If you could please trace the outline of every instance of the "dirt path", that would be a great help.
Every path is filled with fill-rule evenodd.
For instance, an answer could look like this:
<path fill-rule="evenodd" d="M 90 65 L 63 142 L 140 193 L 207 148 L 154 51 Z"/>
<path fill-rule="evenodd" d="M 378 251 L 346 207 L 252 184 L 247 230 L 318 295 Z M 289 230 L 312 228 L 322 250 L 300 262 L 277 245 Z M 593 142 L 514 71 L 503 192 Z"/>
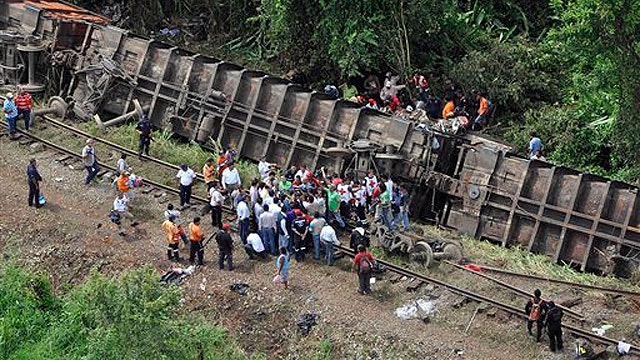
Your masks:
<path fill-rule="evenodd" d="M 471 303 L 454 310 L 450 305 L 459 302 L 461 298 L 436 288 L 424 287 L 417 293 L 406 293 L 402 284 L 394 285 L 381 280 L 373 286 L 374 296 L 362 296 L 356 293 L 357 281 L 355 276 L 344 269 L 348 267 L 346 260 L 331 268 L 311 261 L 299 264 L 294 262 L 290 272 L 293 291 L 289 292 L 270 284 L 275 270 L 272 260 L 261 262 L 249 261 L 241 250 L 235 251 L 236 272 L 219 271 L 215 263 L 217 253 L 212 245 L 205 253 L 207 265 L 181 285 L 187 310 L 194 311 L 228 328 L 236 337 L 247 355 L 262 353 L 269 359 L 323 359 L 560 359 L 570 357 L 568 352 L 563 355 L 552 355 L 543 344 L 537 345 L 525 334 L 524 324 L 499 312 L 493 317 L 479 314 L 467 335 L 464 330 L 477 304 Z M 144 266 L 152 266 L 160 272 L 172 266 L 165 258 L 163 238 L 160 227 L 164 207 L 153 196 L 138 194 L 133 202 L 132 211 L 141 224 L 125 238 L 118 236 L 106 218 L 114 197 L 106 184 L 82 185 L 84 172 L 70 169 L 54 162 L 57 155 L 45 151 L 36 153 L 40 171 L 45 180 L 42 189 L 48 200 L 46 207 L 37 210 L 26 206 L 26 183 L 24 172 L 31 148 L 9 141 L 0 138 L 0 172 L 5 175 L 0 191 L 0 247 L 5 254 L 16 254 L 18 262 L 31 268 L 48 270 L 57 289 L 81 282 L 94 268 L 111 275 Z M 438 311 L 427 325 L 419 320 L 400 320 L 394 313 L 395 308 L 415 298 L 435 299 L 438 303 Z M 308 336 L 302 336 L 296 326 L 299 316 L 308 312 L 318 313 L 319 321 Z M 248 283 L 251 289 L 248 295 L 242 296 L 229 290 L 229 285 L 237 281 Z M 321 357 L 323 350 L 330 349 L 328 357 Z M 191 218 L 193 212 L 182 215 Z"/>

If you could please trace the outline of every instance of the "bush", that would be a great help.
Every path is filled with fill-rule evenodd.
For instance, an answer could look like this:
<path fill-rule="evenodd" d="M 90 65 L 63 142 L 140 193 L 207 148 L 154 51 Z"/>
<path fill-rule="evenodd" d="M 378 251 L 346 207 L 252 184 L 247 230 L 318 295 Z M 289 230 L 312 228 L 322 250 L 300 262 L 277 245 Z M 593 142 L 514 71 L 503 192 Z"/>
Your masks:
<path fill-rule="evenodd" d="M 27 275 L 14 267 L 10 267 L 0 275 L 0 357 L 4 359 L 101 359 L 242 359 L 225 331 L 200 319 L 187 317 L 177 313 L 180 297 L 178 288 L 164 286 L 159 283 L 157 274 L 150 268 L 131 272 L 116 279 L 111 279 L 94 273 L 87 282 L 63 298 L 57 299 L 52 295 L 50 285 L 46 279 Z"/>

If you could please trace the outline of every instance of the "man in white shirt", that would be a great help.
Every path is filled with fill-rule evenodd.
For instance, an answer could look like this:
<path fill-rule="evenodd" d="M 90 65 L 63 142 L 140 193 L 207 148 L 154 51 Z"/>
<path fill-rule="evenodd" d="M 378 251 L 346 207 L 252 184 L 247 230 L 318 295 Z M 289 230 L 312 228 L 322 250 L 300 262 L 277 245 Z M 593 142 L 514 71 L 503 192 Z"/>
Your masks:
<path fill-rule="evenodd" d="M 269 205 L 264 205 L 262 214 L 259 216 L 258 225 L 259 232 L 262 234 L 263 243 L 265 248 L 269 247 L 270 253 L 274 256 L 278 254 L 275 242 L 276 228 L 276 214 L 272 213 L 269 208 Z"/>
<path fill-rule="evenodd" d="M 241 185 L 241 180 L 237 169 L 233 163 L 223 171 L 222 176 L 222 184 L 224 189 L 229 193 L 230 193 L 234 190 Z"/>
<path fill-rule="evenodd" d="M 118 175 L 122 174 L 129 170 L 129 167 L 126 161 L 127 154 L 123 153 L 121 153 L 121 157 L 120 158 L 117 162 L 117 171 Z"/>
<path fill-rule="evenodd" d="M 368 202 L 369 203 L 371 203 L 371 197 L 373 193 L 374 190 L 378 184 L 377 178 L 376 177 L 373 172 L 374 171 L 369 171 L 368 176 L 365 178 L 366 182 L 366 186 L 365 186 Z"/>
<path fill-rule="evenodd" d="M 222 205 L 225 198 L 220 191 L 217 182 L 215 180 L 209 190 L 209 194 L 211 209 L 211 214 L 212 226 L 221 229 L 222 227 Z"/>
<path fill-rule="evenodd" d="M 330 267 L 334 264 L 335 258 L 333 247 L 335 245 L 341 245 L 336 235 L 335 230 L 331 226 L 327 224 L 322 229 L 320 234 L 320 238 L 321 242 L 325 245 L 325 250 L 327 263 Z"/>
<path fill-rule="evenodd" d="M 133 218 L 133 215 L 129 212 L 128 207 L 128 200 L 124 193 L 119 193 L 113 203 L 113 212 L 117 214 L 118 220 L 119 221 L 115 222 L 118 226 L 119 235 L 124 236 L 126 235 L 123 228 L 124 217 L 131 221 Z M 132 222 L 132 226 L 136 223 Z"/>
<path fill-rule="evenodd" d="M 180 205 L 184 207 L 189 207 L 192 190 L 192 185 L 194 180 L 197 176 L 194 171 L 187 166 L 186 164 L 180 165 L 180 169 L 177 174 L 176 177 L 180 179 Z"/>
<path fill-rule="evenodd" d="M 236 210 L 240 232 L 240 238 L 243 244 L 246 244 L 246 240 L 248 235 L 249 229 L 250 212 L 248 205 L 246 201 L 246 196 L 242 196 L 240 200 L 237 205 Z"/>
<path fill-rule="evenodd" d="M 265 181 L 269 176 L 269 174 L 273 165 L 267 162 L 266 160 L 266 156 L 262 156 L 258 165 L 258 170 L 260 174 L 263 181 Z"/>
<path fill-rule="evenodd" d="M 254 259 L 257 257 L 264 259 L 266 255 L 265 248 L 260 237 L 257 233 L 253 232 L 247 236 L 247 242 L 244 246 L 246 252 L 250 259 Z"/>
<path fill-rule="evenodd" d="M 391 203 L 392 202 L 394 201 L 394 183 L 390 176 L 388 175 L 386 175 L 384 179 L 387 191 L 389 191 Z"/>

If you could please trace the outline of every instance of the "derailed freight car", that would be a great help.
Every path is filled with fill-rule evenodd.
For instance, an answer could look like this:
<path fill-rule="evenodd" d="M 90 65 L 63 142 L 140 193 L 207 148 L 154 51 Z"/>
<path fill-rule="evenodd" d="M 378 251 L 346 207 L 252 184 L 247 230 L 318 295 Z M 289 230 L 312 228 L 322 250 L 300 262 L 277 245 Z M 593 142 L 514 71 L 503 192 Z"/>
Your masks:
<path fill-rule="evenodd" d="M 47 86 L 56 86 L 70 104 L 71 115 L 87 121 L 98 113 L 104 120 L 127 113 L 137 99 L 155 126 L 168 129 L 186 138 L 205 144 L 211 137 L 226 146 L 234 146 L 242 156 L 257 161 L 263 154 L 283 166 L 303 164 L 343 171 L 365 171 L 371 167 L 412 184 L 413 194 L 412 210 L 415 217 L 431 220 L 461 232 L 508 246 L 517 244 L 588 271 L 629 273 L 636 265 L 640 247 L 637 189 L 632 186 L 546 163 L 524 159 L 510 153 L 510 147 L 482 136 L 449 136 L 427 128 L 417 130 L 413 121 L 387 115 L 344 100 L 334 100 L 324 94 L 308 90 L 283 79 L 132 34 L 125 30 L 108 25 L 108 19 L 71 5 L 56 1 L 5 1 L 0 7 L 0 78 L 5 85 L 25 84 L 33 91 L 43 90 Z M 57 69 L 56 84 L 47 83 L 51 69 Z"/>

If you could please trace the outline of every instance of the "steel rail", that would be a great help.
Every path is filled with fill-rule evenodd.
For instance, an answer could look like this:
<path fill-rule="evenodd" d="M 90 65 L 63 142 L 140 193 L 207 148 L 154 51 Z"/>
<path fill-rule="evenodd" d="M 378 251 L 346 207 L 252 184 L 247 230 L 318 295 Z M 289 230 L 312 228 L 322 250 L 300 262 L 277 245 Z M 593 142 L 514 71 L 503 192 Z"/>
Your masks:
<path fill-rule="evenodd" d="M 21 134 L 57 151 L 82 160 L 81 154 L 70 150 L 34 135 L 21 129 L 17 129 L 16 131 Z M 163 184 L 145 178 L 144 183 L 171 193 L 179 195 L 179 190 Z M 208 199 L 200 197 L 196 195 L 192 195 L 190 198 L 206 204 L 209 203 Z M 105 164 L 101 162 L 97 163 L 104 168 L 115 172 L 116 168 L 110 165 Z M 223 206 L 223 211 L 232 212 L 228 206 Z M 6 121 L 5 119 L 2 123 L 3 128 L 8 128 Z"/>
<path fill-rule="evenodd" d="M 493 282 L 499 285 L 508 289 L 517 294 L 521 295 L 525 297 L 531 297 L 530 293 L 517 287 L 500 280 L 479 272 L 468 269 L 463 266 L 454 263 L 450 261 L 445 260 L 444 263 L 465 271 Z M 557 303 L 556 305 L 570 316 L 578 320 L 585 320 L 583 315 Z"/>
<path fill-rule="evenodd" d="M 459 287 L 431 277 L 410 270 L 404 269 L 392 263 L 381 260 L 375 260 L 383 265 L 388 269 L 396 273 L 410 278 L 414 278 L 440 286 L 450 291 L 477 301 L 487 303 L 513 315 L 526 319 L 529 317 L 521 309 L 514 306 Z M 570 333 L 578 336 L 583 337 L 595 342 L 617 346 L 618 341 L 607 337 L 594 334 L 588 331 L 569 324 L 562 324 L 563 328 Z M 339 245 L 335 247 L 353 258 L 356 254 L 350 249 Z M 640 347 L 631 344 L 631 353 L 640 355 Z"/>
<path fill-rule="evenodd" d="M 526 278 L 567 285 L 587 289 L 596 290 L 608 293 L 621 294 L 633 296 L 640 296 L 640 293 L 628 290 L 611 288 L 594 285 L 583 284 L 567 281 L 565 280 L 553 279 L 541 276 L 520 273 L 502 269 L 484 266 L 485 265 L 477 265 L 483 270 L 509 275 Z"/>
<path fill-rule="evenodd" d="M 91 134 L 59 121 L 49 116 L 45 115 L 43 118 L 49 123 L 60 128 L 70 131 L 78 135 L 86 138 L 95 140 L 95 141 L 116 149 L 129 155 L 135 156 L 139 156 L 143 159 L 145 159 L 162 166 L 175 170 L 180 170 L 180 166 L 167 162 L 157 158 L 142 154 L 142 155 L 135 151 Z M 197 179 L 204 182 L 204 178 L 202 174 L 198 172 L 196 172 Z"/>

